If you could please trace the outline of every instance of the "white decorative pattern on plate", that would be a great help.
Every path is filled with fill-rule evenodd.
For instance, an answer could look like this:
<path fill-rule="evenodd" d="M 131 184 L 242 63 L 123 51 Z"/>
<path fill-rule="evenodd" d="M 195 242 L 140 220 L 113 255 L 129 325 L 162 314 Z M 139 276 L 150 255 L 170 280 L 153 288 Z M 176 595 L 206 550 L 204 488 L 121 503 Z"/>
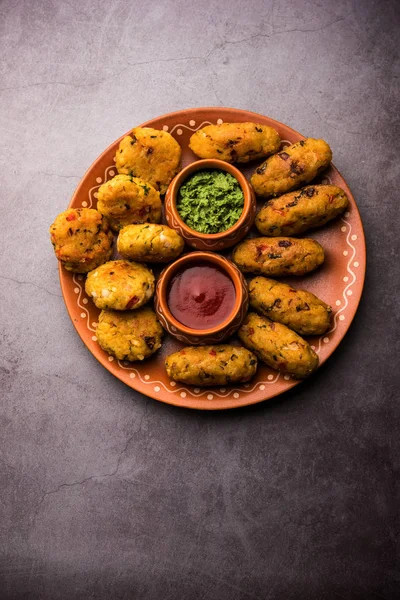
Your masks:
<path fill-rule="evenodd" d="M 181 123 L 174 125 L 174 126 L 170 131 L 167 125 L 164 125 L 163 128 L 164 131 L 169 131 L 170 135 L 171 134 L 176 130 L 177 130 L 178 135 L 182 135 L 182 130 L 179 134 L 179 129 L 183 128 L 192 131 L 196 131 L 201 128 L 212 124 L 210 121 L 204 121 L 199 125 L 195 128 L 195 122 L 193 121 L 189 121 L 189 126 Z"/>
<path fill-rule="evenodd" d="M 81 299 L 85 293 L 83 286 L 78 279 L 82 280 L 82 276 L 74 274 L 73 276 L 73 280 L 77 287 L 73 290 L 77 293 L 77 303 L 78 307 L 82 310 L 81 314 L 81 318 L 86 319 L 86 325 L 89 331 L 95 332 L 95 328 L 90 324 L 90 317 L 89 312 L 87 308 L 81 301 Z"/>
<path fill-rule="evenodd" d="M 151 385 L 155 385 L 163 387 L 167 391 L 171 393 L 179 393 L 183 392 L 201 397 L 211 393 L 221 398 L 229 397 L 232 392 L 239 394 L 242 393 L 249 393 L 253 392 L 257 389 L 263 390 L 265 386 L 276 383 L 279 378 L 280 374 L 278 373 L 268 376 L 267 381 L 255 383 L 250 389 L 247 384 L 241 388 L 231 388 L 227 390 L 224 388 L 204 388 L 200 389 L 195 387 L 190 389 L 184 386 L 176 388 L 176 382 L 172 381 L 170 383 L 170 387 L 167 386 L 162 382 L 158 380 L 151 380 L 147 379 L 141 375 L 140 371 L 131 366 L 128 367 L 124 362 L 118 361 L 119 366 L 123 369 L 131 372 L 133 378 L 137 377 L 143 383 Z"/>
<path fill-rule="evenodd" d="M 115 166 L 110 166 L 105 169 L 104 178 L 98 177 L 95 179 L 98 184 L 90 188 L 88 196 L 89 196 L 88 202 L 84 201 L 82 203 L 82 207 L 92 208 L 95 203 L 97 206 L 97 191 L 101 186 L 104 183 L 114 177 L 116 173 L 115 170 Z"/>

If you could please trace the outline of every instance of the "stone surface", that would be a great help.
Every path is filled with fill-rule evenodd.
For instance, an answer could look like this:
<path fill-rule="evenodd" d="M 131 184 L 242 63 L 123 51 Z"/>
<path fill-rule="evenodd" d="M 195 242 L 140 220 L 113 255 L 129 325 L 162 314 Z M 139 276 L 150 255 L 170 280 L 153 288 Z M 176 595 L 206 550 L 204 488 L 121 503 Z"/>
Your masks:
<path fill-rule="evenodd" d="M 1 59 L 0 101 L 2 189 L 2 241 L 0 253 L 0 396 L 1 483 L 0 492 L 0 599 L 162 599 L 273 600 L 372 599 L 400 597 L 394 537 L 398 529 L 398 405 L 398 257 L 399 97 L 398 10 L 394 1 L 305 0 L 200 2 L 186 1 L 3 0 L 0 5 Z M 57 268 L 47 231 L 51 220 L 65 208 L 81 176 L 104 148 L 132 126 L 169 111 L 205 105 L 234 106 L 266 114 L 306 134 L 327 139 L 333 148 L 334 162 L 352 187 L 364 221 L 368 251 L 368 269 L 365 291 L 358 313 L 344 342 L 316 376 L 276 400 L 247 409 L 215 414 L 180 410 L 140 396 L 111 376 L 83 346 L 67 315 L 59 287 Z"/>

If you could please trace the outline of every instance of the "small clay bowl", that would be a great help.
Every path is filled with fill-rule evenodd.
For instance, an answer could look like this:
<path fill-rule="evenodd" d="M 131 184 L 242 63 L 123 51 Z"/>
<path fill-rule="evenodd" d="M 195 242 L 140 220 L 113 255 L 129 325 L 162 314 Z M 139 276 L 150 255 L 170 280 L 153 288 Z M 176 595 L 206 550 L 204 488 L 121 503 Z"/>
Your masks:
<path fill-rule="evenodd" d="M 165 198 L 165 212 L 168 225 L 179 233 L 188 245 L 198 250 L 219 251 L 237 244 L 248 232 L 254 221 L 256 213 L 256 201 L 255 194 L 250 184 L 239 170 L 231 164 L 215 159 L 207 159 L 194 162 L 182 169 L 169 185 Z M 244 198 L 243 212 L 237 222 L 230 228 L 225 231 L 215 234 L 204 234 L 191 229 L 181 218 L 177 209 L 177 201 L 179 189 L 186 179 L 197 171 L 206 169 L 218 169 L 229 173 L 237 179 L 243 192 Z"/>
<path fill-rule="evenodd" d="M 183 343 L 193 345 L 212 344 L 219 343 L 231 336 L 239 328 L 247 313 L 249 300 L 246 281 L 237 267 L 229 260 L 215 253 L 203 252 L 192 252 L 181 257 L 163 270 L 157 282 L 155 298 L 155 310 L 160 321 L 165 330 Z M 184 325 L 173 316 L 168 306 L 167 297 L 170 282 L 176 273 L 185 267 L 189 267 L 200 262 L 211 263 L 226 273 L 234 284 L 236 296 L 234 307 L 228 318 L 215 328 L 201 330 L 193 329 Z"/>

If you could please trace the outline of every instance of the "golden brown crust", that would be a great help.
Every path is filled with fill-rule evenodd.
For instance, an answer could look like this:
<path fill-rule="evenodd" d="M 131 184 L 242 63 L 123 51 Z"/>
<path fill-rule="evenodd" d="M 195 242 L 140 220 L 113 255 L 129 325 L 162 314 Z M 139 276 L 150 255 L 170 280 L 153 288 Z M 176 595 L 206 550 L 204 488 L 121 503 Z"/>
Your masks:
<path fill-rule="evenodd" d="M 322 264 L 324 260 L 324 251 L 322 247 L 317 241 L 307 238 L 302 239 L 283 237 L 260 237 L 247 239 L 234 248 L 232 256 L 233 260 L 242 271 L 258 274 L 262 274 L 273 277 L 291 275 L 302 276 L 312 271 Z"/>
<path fill-rule="evenodd" d="M 156 315 L 152 309 L 148 307 L 144 307 L 134 311 L 127 311 L 123 312 L 110 310 L 103 310 L 99 316 L 96 332 L 96 336 L 100 347 L 111 355 L 120 360 L 134 361 L 143 360 L 153 354 L 160 348 L 163 333 L 163 329 L 157 319 Z"/>
<path fill-rule="evenodd" d="M 50 228 L 50 237 L 57 258 L 67 270 L 78 273 L 87 273 L 108 260 L 112 253 L 113 236 L 106 219 L 96 209 L 84 208 L 78 209 L 70 208 L 58 215 Z"/>
<path fill-rule="evenodd" d="M 251 178 L 251 183 L 257 195 L 266 198 L 277 196 L 298 188 L 311 181 L 328 166 L 332 158 L 332 153 L 328 144 L 323 139 L 306 138 L 306 139 L 284 148 L 284 150 L 270 157 L 256 169 Z"/>
<path fill-rule="evenodd" d="M 250 352 L 242 347 L 227 345 L 217 345 L 213 346 L 187 347 L 167 357 L 165 363 L 168 376 L 175 380 L 188 384 L 200 386 L 223 385 L 249 381 L 255 374 L 257 367 L 257 358 Z"/>
<path fill-rule="evenodd" d="M 157 223 L 161 221 L 162 206 L 159 192 L 143 180 L 129 175 L 119 174 L 112 179 L 101 185 L 98 191 L 98 197 L 97 210 L 107 218 L 111 228 L 115 231 L 118 231 L 126 225 L 134 223 L 143 223 L 148 222 Z"/>
<path fill-rule="evenodd" d="M 304 290 L 297 290 L 286 284 L 264 277 L 256 277 L 249 282 L 249 292 L 250 306 L 259 313 L 274 321 L 284 324 L 301 335 L 320 335 L 325 333 L 331 325 L 331 307 L 311 293 Z"/>
<path fill-rule="evenodd" d="M 219 159 L 231 163 L 246 163 L 252 160 L 260 159 L 270 155 L 278 151 L 280 144 L 280 138 L 278 132 L 271 127 L 251 122 L 245 122 L 243 123 L 223 123 L 219 125 L 210 125 L 202 128 L 196 132 L 191 136 L 189 146 L 196 155 L 203 159 L 212 158 Z"/>
<path fill-rule="evenodd" d="M 308 343 L 296 333 L 284 325 L 279 323 L 273 322 L 266 318 L 253 313 L 249 313 L 238 333 L 240 339 L 245 346 L 259 357 L 265 363 L 272 368 L 288 374 L 297 379 L 307 378 L 318 366 L 319 362 L 318 356 L 312 349 Z"/>
<path fill-rule="evenodd" d="M 152 271 L 142 264 L 131 262 L 124 260 L 117 260 L 107 262 L 89 273 L 85 283 L 85 290 L 88 296 L 90 296 L 97 307 L 101 309 L 126 310 L 139 308 L 150 300 L 154 293 L 154 283 L 155 279 Z"/>
<path fill-rule="evenodd" d="M 255 224 L 260 233 L 269 236 L 293 236 L 301 234 L 313 228 L 322 226 L 343 212 L 348 207 L 348 197 L 341 188 L 331 185 L 315 185 L 305 187 L 300 190 L 286 194 L 274 199 L 269 200 L 256 216 Z"/>
<path fill-rule="evenodd" d="M 146 127 L 138 127 L 133 129 L 131 135 L 126 136 L 120 143 L 115 157 L 116 167 L 119 173 L 138 177 L 149 183 L 162 194 L 165 194 L 169 184 L 179 169 L 181 158 L 181 148 L 177 141 L 167 132 Z"/>
<path fill-rule="evenodd" d="M 174 230 L 165 225 L 147 224 L 143 225 L 128 225 L 120 231 L 117 242 L 118 251 L 124 258 L 141 262 L 168 262 L 178 257 L 184 249 L 184 241 Z"/>

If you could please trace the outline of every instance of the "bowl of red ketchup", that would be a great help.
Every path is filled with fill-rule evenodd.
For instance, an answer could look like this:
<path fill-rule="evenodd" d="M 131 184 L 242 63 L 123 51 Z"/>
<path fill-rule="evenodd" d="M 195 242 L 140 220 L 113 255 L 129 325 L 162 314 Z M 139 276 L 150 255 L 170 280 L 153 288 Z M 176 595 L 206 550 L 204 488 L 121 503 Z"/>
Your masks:
<path fill-rule="evenodd" d="M 187 344 L 196 345 L 220 343 L 232 335 L 240 326 L 247 312 L 248 306 L 248 296 L 247 285 L 239 269 L 229 260 L 217 254 L 209 252 L 193 252 L 183 256 L 166 268 L 161 274 L 157 284 L 155 299 L 155 309 L 162 325 L 172 336 Z"/>

